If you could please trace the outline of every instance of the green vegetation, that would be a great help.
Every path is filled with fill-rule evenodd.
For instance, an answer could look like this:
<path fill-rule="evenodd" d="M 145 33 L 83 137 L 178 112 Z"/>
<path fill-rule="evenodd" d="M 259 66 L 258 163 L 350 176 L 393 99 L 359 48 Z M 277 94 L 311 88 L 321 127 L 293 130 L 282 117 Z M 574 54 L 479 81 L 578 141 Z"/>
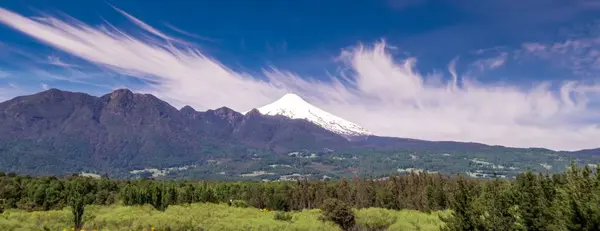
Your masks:
<path fill-rule="evenodd" d="M 68 203 L 71 208 L 73 219 L 74 228 L 78 230 L 81 229 L 83 225 L 83 218 L 85 206 L 84 201 L 84 196 L 86 195 L 86 191 L 84 187 L 84 184 L 79 182 L 79 179 L 70 182 L 67 186 L 68 188 L 68 193 L 67 197 Z"/>
<path fill-rule="evenodd" d="M 458 178 L 452 204 L 452 215 L 443 219 L 446 223 L 446 230 L 600 230 L 600 175 L 597 170 L 595 174 L 590 168 L 578 168 L 573 164 L 570 169 L 563 173 L 553 175 L 529 172 L 524 173 L 518 176 L 515 181 L 508 181 L 498 180 L 475 183 L 460 177 Z"/>
<path fill-rule="evenodd" d="M 354 212 L 352 210 L 348 205 L 337 199 L 331 198 L 326 200 L 325 200 L 321 208 L 322 212 L 321 220 L 327 221 L 331 221 L 337 224 L 344 230 L 351 230 L 356 224 Z"/>
<path fill-rule="evenodd" d="M 337 180 L 345 178 L 359 177 L 376 178 L 398 173 L 403 174 L 412 171 L 439 172 L 446 175 L 465 174 L 480 178 L 514 178 L 519 174 L 527 171 L 559 173 L 566 171 L 571 161 L 575 161 L 581 167 L 586 164 L 594 164 L 600 162 L 600 155 L 576 155 L 572 153 L 558 152 L 542 149 L 525 149 L 492 147 L 477 149 L 470 149 L 450 150 L 419 147 L 410 149 L 406 148 L 395 148 L 391 150 L 341 150 L 330 152 L 311 152 L 306 150 L 292 153 L 302 153 L 295 155 L 275 155 L 268 153 L 258 153 L 231 158 L 218 154 L 211 154 L 210 159 L 204 162 L 189 162 L 194 166 L 188 168 L 171 170 L 164 168 L 159 170 L 167 170 L 158 174 L 153 174 L 151 169 L 122 173 L 117 177 L 126 178 L 138 178 L 151 177 L 157 179 L 179 179 L 248 181 L 267 180 L 271 181 L 297 179 L 319 180 L 325 178 Z M 181 165 L 170 168 L 184 167 Z"/>
<path fill-rule="evenodd" d="M 513 180 L 478 180 L 459 175 L 454 177 L 425 173 L 393 176 L 383 179 L 359 179 L 332 181 L 264 182 L 208 182 L 141 180 L 125 181 L 75 176 L 65 178 L 47 177 L 36 178 L 0 173 L 0 204 L 4 212 L 0 215 L 0 230 L 51 230 L 64 227 L 101 228 L 108 230 L 127 230 L 154 227 L 160 230 L 241 230 L 446 230 L 450 231 L 467 230 L 600 230 L 600 173 L 588 167 L 579 168 L 574 162 L 566 172 L 556 174 L 527 172 L 519 175 Z"/>
<path fill-rule="evenodd" d="M 216 230 L 334 230 L 340 230 L 334 223 L 319 221 L 320 211 L 315 209 L 286 213 L 290 220 L 281 220 L 273 218 L 280 212 L 274 211 L 265 211 L 254 208 L 237 208 L 222 204 L 203 203 L 168 207 L 164 212 L 155 209 L 151 206 L 99 206 L 93 205 L 86 207 L 83 228 L 87 230 L 108 230 L 112 231 L 149 230 L 154 227 L 156 231 L 171 230 L 192 230 L 196 231 L 200 228 L 207 231 Z M 71 227 L 71 215 L 69 209 L 61 210 L 28 212 L 20 210 L 9 210 L 0 215 L 0 229 L 4 231 L 23 230 L 62 230 Z M 394 217 L 389 230 L 417 230 L 417 226 L 424 230 L 438 230 L 441 223 L 437 213 L 428 214 L 415 211 L 394 211 L 382 209 L 371 208 L 356 210 L 358 230 L 368 230 L 363 228 L 378 226 L 381 221 L 376 216 L 383 213 L 388 217 Z"/>
<path fill-rule="evenodd" d="M 376 179 L 372 180 L 360 179 L 332 181 L 262 182 L 223 182 L 201 181 L 167 181 L 148 179 L 124 181 L 104 178 L 98 179 L 89 177 L 73 176 L 64 178 L 50 177 L 42 177 L 36 178 L 11 174 L 0 174 L 0 199 L 4 209 L 20 209 L 30 211 L 60 209 L 70 206 L 78 209 L 78 203 L 100 205 L 108 205 L 120 203 L 126 206 L 149 205 L 162 212 L 172 205 L 181 205 L 193 203 L 231 203 L 235 207 L 247 207 L 284 211 L 297 211 L 321 208 L 325 200 L 335 198 L 354 208 L 362 208 L 377 207 L 398 210 L 405 209 L 426 211 L 447 209 L 455 180 L 438 174 L 415 174 L 400 176 L 391 176 L 386 180 Z"/>
<path fill-rule="evenodd" d="M 285 212 L 279 211 L 274 214 L 274 218 L 275 220 L 286 221 L 291 221 L 293 219 L 293 215 L 288 212 Z"/>

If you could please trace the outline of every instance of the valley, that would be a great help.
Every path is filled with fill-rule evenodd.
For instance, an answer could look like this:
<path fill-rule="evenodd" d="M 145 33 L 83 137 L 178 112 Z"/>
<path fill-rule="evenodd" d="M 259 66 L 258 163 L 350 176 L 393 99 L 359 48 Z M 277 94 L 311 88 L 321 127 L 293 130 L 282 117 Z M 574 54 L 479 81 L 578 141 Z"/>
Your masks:
<path fill-rule="evenodd" d="M 391 174 L 406 174 L 424 172 L 452 175 L 460 173 L 476 178 L 513 178 L 520 173 L 530 170 L 537 172 L 563 172 L 568 168 L 572 160 L 577 161 L 582 165 L 587 164 L 594 167 L 594 158 L 584 159 L 575 159 L 567 153 L 534 152 L 528 153 L 521 152 L 501 154 L 485 153 L 449 153 L 401 151 L 353 152 L 322 154 L 308 153 L 304 156 L 268 156 L 244 160 L 226 159 L 219 159 L 209 160 L 203 164 L 197 164 L 192 167 L 183 166 L 176 170 L 169 170 L 174 168 L 137 170 L 131 171 L 127 178 L 139 178 L 150 177 L 160 179 L 215 179 L 224 180 L 279 181 L 303 179 L 316 180 L 351 178 L 357 176 L 362 177 L 381 178 Z M 163 174 L 150 174 L 155 172 L 162 172 Z"/>

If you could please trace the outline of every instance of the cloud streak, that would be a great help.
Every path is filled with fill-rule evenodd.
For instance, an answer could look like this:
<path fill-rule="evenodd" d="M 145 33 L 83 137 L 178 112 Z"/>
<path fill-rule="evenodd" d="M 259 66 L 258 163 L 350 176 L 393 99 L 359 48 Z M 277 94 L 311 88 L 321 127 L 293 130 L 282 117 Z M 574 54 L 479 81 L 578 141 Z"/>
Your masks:
<path fill-rule="evenodd" d="M 126 13 L 120 12 L 143 30 L 159 39 L 152 39 L 123 32 L 117 28 L 104 26 L 94 27 L 81 22 L 67 22 L 58 18 L 47 17 L 40 21 L 0 8 L 0 22 L 44 43 L 106 69 L 122 74 L 133 76 L 151 82 L 146 87 L 137 90 L 155 94 L 177 106 L 190 105 L 200 110 L 220 107 L 225 105 L 242 112 L 269 103 L 288 92 L 295 92 L 321 108 L 361 125 L 379 135 L 406 137 L 433 140 L 446 140 L 469 141 L 520 147 L 545 147 L 553 149 L 570 150 L 597 147 L 600 129 L 596 123 L 580 121 L 600 115 L 597 109 L 590 106 L 599 92 L 597 87 L 570 82 L 560 86 L 555 86 L 545 83 L 526 89 L 515 86 L 485 85 L 472 80 L 461 78 L 455 69 L 456 59 L 449 65 L 450 81 L 430 81 L 416 71 L 416 59 L 395 60 L 389 52 L 385 40 L 371 45 L 359 45 L 342 51 L 339 58 L 341 71 L 324 80 L 298 75 L 290 71 L 272 67 L 265 68 L 262 75 L 256 76 L 233 70 L 187 43 L 173 45 L 169 36 Z M 486 68 L 497 68 L 503 65 L 506 59 L 505 55 L 483 64 Z M 552 91 L 553 87 L 557 87 L 560 91 Z"/>
<path fill-rule="evenodd" d="M 521 50 L 518 53 L 518 55 L 526 55 L 541 59 L 550 61 L 554 64 L 572 70 L 574 74 L 585 75 L 590 75 L 600 71 L 600 36 L 596 37 L 573 38 L 561 42 L 551 43 L 547 44 L 535 42 L 526 43 L 522 44 Z"/>
<path fill-rule="evenodd" d="M 66 63 L 61 60 L 60 57 L 51 55 L 46 58 L 48 59 L 47 64 L 53 65 L 55 66 L 67 68 L 78 67 L 77 65 Z"/>
<path fill-rule="evenodd" d="M 506 62 L 508 58 L 508 53 L 506 52 L 501 52 L 500 54 L 494 57 L 476 60 L 473 64 L 479 71 L 491 70 L 499 68 L 505 65 Z"/>

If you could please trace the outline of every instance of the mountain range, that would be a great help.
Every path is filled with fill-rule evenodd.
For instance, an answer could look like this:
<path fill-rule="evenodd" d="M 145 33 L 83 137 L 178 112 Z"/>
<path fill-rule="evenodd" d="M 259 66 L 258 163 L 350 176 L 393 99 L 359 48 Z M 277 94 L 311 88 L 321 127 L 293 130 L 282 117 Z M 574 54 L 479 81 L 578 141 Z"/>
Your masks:
<path fill-rule="evenodd" d="M 217 159 L 233 161 L 238 166 L 244 166 L 248 160 L 264 158 L 275 164 L 286 160 L 290 153 L 306 152 L 311 153 L 325 153 L 388 152 L 397 150 L 439 152 L 480 152 L 499 151 L 513 152 L 520 150 L 531 153 L 531 149 L 518 149 L 474 143 L 440 142 L 376 136 L 359 126 L 311 105 L 297 95 L 288 94 L 271 104 L 242 113 L 237 112 L 226 107 L 200 112 L 189 106 L 178 109 L 150 94 L 137 94 L 123 88 L 99 97 L 86 94 L 51 89 L 32 95 L 22 96 L 0 103 L 0 170 L 36 175 L 55 174 L 66 174 L 85 171 L 117 175 L 134 169 L 163 168 L 178 166 L 203 164 Z M 571 153 L 575 156 L 595 155 L 599 153 L 598 149 Z M 550 150 L 536 149 L 537 152 L 555 153 Z"/>

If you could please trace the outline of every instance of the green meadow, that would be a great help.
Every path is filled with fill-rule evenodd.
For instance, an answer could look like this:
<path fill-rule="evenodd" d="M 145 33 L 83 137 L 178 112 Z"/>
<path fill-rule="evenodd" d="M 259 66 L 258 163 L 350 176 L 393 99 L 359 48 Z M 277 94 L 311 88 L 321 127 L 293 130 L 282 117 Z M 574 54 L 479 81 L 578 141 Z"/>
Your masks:
<path fill-rule="evenodd" d="M 202 230 L 206 231 L 215 230 L 258 230 L 262 231 L 271 230 L 341 230 L 338 226 L 330 222 L 324 222 L 318 218 L 322 212 L 316 209 L 288 213 L 292 218 L 288 220 L 276 219 L 276 214 L 282 212 L 262 210 L 255 208 L 245 208 L 231 207 L 226 204 L 198 203 L 199 204 L 179 205 L 170 206 L 164 211 L 159 211 L 150 206 L 122 206 L 118 205 L 104 206 L 91 205 L 85 207 L 84 223 L 83 230 L 114 231 L 144 230 L 148 231 L 177 230 Z M 397 211 L 378 208 L 357 209 L 355 211 L 358 230 L 439 230 L 443 223 L 438 216 L 446 216 L 450 212 L 437 212 L 427 213 L 410 210 L 403 210 Z M 30 212 L 12 209 L 4 211 L 0 216 L 0 230 L 6 231 L 45 230 L 72 230 L 72 214 L 69 208 L 61 210 L 37 211 Z"/>

